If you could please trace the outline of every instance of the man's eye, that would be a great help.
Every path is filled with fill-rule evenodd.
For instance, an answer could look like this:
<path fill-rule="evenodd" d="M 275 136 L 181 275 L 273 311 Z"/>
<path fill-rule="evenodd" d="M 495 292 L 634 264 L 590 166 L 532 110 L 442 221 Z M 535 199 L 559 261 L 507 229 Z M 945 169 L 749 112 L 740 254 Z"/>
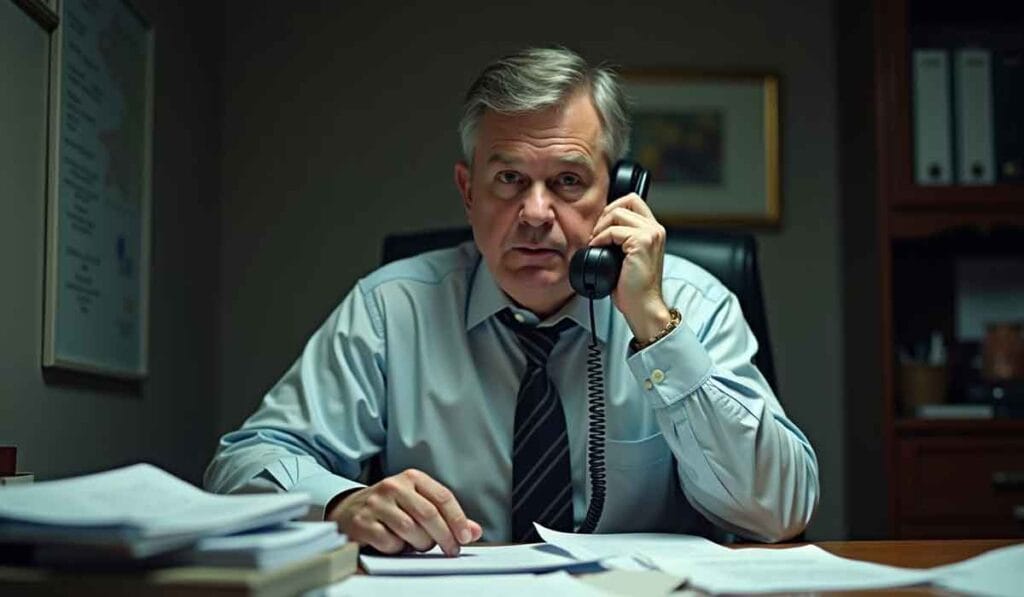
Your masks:
<path fill-rule="evenodd" d="M 517 172 L 511 171 L 502 171 L 497 174 L 497 179 L 500 183 L 507 184 L 517 184 L 521 182 L 522 178 Z"/>
<path fill-rule="evenodd" d="M 582 182 L 579 176 L 570 173 L 560 174 L 557 180 L 557 185 L 565 187 L 570 187 L 579 186 Z"/>

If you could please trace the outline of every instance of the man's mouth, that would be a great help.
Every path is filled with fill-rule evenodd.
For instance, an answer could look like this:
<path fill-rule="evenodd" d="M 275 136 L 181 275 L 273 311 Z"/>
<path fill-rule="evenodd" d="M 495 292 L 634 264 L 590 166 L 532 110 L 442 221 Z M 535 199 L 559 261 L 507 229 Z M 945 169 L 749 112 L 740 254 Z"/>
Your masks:
<path fill-rule="evenodd" d="M 561 250 L 549 247 L 539 246 L 516 246 L 509 251 L 518 258 L 522 260 L 533 261 L 545 261 L 554 258 L 561 258 L 562 254 Z"/>
<path fill-rule="evenodd" d="M 547 246 L 518 245 L 512 247 L 512 250 L 518 252 L 525 254 L 534 254 L 538 255 L 554 253 L 559 255 L 563 252 L 558 248 Z"/>
<path fill-rule="evenodd" d="M 549 247 L 516 247 L 513 249 L 520 251 L 530 253 L 546 253 L 550 252 L 557 253 L 562 253 L 557 249 Z"/>

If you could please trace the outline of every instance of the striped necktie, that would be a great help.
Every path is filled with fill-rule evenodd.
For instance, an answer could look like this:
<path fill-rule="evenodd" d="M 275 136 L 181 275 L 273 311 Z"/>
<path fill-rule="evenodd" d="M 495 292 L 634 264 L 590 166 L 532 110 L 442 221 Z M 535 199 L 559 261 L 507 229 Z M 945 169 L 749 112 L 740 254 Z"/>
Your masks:
<path fill-rule="evenodd" d="M 554 530 L 573 531 L 572 489 L 569 447 L 564 412 L 559 395 L 546 370 L 546 362 L 562 331 L 574 324 L 567 319 L 552 327 L 543 328 L 531 327 L 518 322 L 507 308 L 498 314 L 499 320 L 514 331 L 526 358 L 526 364 L 517 398 L 513 443 L 513 478 L 511 524 L 511 540 L 515 542 L 541 542 L 533 526 L 534 521 Z"/>

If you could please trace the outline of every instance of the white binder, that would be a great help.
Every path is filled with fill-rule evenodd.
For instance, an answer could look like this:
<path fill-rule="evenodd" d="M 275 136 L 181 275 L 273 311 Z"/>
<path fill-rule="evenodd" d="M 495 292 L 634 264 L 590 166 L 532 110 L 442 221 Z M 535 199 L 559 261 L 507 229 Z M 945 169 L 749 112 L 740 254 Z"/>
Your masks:
<path fill-rule="evenodd" d="M 913 54 L 913 87 L 915 180 L 918 185 L 948 185 L 952 183 L 952 129 L 950 119 L 949 59 L 947 50 L 933 49 L 914 49 Z"/>
<path fill-rule="evenodd" d="M 957 49 L 954 54 L 954 91 L 956 122 L 957 181 L 964 185 L 992 185 L 995 181 L 994 138 L 991 69 L 991 52 L 985 48 Z"/>

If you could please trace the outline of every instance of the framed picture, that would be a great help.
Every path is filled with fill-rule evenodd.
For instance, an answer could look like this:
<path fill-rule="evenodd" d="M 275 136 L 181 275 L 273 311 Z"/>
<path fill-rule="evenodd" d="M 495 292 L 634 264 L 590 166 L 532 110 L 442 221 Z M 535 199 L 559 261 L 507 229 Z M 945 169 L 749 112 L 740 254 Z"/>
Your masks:
<path fill-rule="evenodd" d="M 694 225 L 776 226 L 780 223 L 781 211 L 779 164 L 780 160 L 778 78 L 773 75 L 736 75 L 634 70 L 624 72 L 622 78 L 632 110 L 631 154 L 633 158 L 651 171 L 652 182 L 647 201 L 664 224 Z"/>
<path fill-rule="evenodd" d="M 148 373 L 148 334 L 154 33 L 149 23 L 125 0 L 60 0 L 57 11 L 59 21 L 51 36 L 51 49 L 45 310 L 43 348 L 43 365 L 123 378 L 140 379 Z"/>

